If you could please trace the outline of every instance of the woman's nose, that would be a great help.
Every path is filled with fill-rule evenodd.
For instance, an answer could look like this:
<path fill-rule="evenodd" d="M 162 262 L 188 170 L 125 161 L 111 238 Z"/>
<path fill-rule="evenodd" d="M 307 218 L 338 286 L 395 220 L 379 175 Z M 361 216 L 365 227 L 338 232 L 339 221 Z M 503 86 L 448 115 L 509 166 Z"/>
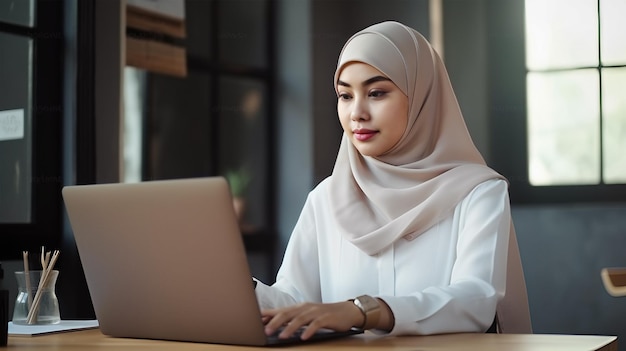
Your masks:
<path fill-rule="evenodd" d="M 354 103 L 351 110 L 351 120 L 356 121 L 363 120 L 367 120 L 370 118 L 368 109 L 367 108 L 363 102 L 357 99 Z"/>

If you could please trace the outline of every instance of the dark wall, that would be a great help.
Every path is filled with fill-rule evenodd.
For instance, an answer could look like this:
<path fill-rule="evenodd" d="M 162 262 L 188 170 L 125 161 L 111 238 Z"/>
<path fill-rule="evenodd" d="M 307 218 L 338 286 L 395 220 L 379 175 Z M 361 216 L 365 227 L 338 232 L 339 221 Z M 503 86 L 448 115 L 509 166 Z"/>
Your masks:
<path fill-rule="evenodd" d="M 592 334 L 617 335 L 620 339 L 626 337 L 626 324 L 622 321 L 626 311 L 626 299 L 613 297 L 604 290 L 600 275 L 601 269 L 605 267 L 626 266 L 626 256 L 623 251 L 626 246 L 626 204 L 567 204 L 563 205 L 514 206 L 513 212 L 528 288 L 530 308 L 534 331 L 540 333 Z"/>

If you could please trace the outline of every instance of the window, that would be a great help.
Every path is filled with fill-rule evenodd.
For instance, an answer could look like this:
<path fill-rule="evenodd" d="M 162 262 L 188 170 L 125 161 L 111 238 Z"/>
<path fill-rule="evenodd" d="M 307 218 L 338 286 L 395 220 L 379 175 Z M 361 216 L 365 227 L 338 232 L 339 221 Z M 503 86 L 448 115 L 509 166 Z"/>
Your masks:
<path fill-rule="evenodd" d="M 20 258 L 22 250 L 37 250 L 41 246 L 56 246 L 61 236 L 61 211 L 60 190 L 62 186 L 62 178 L 60 172 L 61 144 L 62 82 L 61 78 L 63 30 L 62 1 L 48 1 L 24 0 L 16 2 L 0 2 L 0 87 L 0 259 Z"/>
<path fill-rule="evenodd" d="M 274 62 L 273 58 L 274 14 L 273 2 L 266 0 L 239 0 L 193 1 L 187 0 L 185 4 L 187 77 L 178 77 L 141 71 L 133 67 L 125 68 L 126 118 L 127 127 L 125 152 L 132 151 L 126 155 L 125 181 L 197 177 L 221 175 L 226 177 L 230 184 L 246 247 L 250 253 L 260 253 L 267 258 L 267 268 L 251 267 L 254 275 L 272 279 L 274 274 L 273 259 L 276 239 L 274 207 L 274 183 L 273 92 Z"/>
<path fill-rule="evenodd" d="M 228 179 L 236 197 L 245 197 L 245 210 L 241 214 L 243 231 L 273 231 L 272 192 L 273 183 L 272 92 L 273 79 L 272 38 L 273 34 L 272 3 L 266 0 L 230 0 L 226 1 L 186 1 L 185 6 L 187 33 L 186 41 L 188 74 L 183 78 L 141 71 L 133 67 L 125 67 L 126 94 L 135 94 L 126 100 L 127 116 L 126 124 L 136 120 L 135 126 L 129 126 L 126 137 L 134 135 L 135 145 L 133 154 L 127 154 L 126 170 L 134 172 L 125 175 L 127 181 L 195 177 L 222 175 Z"/>
<path fill-rule="evenodd" d="M 527 138 L 528 179 L 531 186 L 600 186 L 622 184 L 626 182 L 626 101 L 623 97 L 623 90 L 626 85 L 626 47 L 623 43 L 623 35 L 626 31 L 626 24 L 621 17 L 626 11 L 626 3 L 622 0 L 526 0 L 525 17 L 526 46 Z"/>

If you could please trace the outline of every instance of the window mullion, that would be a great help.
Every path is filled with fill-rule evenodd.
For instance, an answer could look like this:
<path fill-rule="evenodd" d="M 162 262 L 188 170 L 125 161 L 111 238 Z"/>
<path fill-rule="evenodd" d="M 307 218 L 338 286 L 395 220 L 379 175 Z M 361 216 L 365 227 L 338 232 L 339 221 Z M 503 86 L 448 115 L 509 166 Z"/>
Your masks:
<path fill-rule="evenodd" d="M 598 58 L 598 65 L 597 69 L 598 73 L 598 83 L 599 88 L 598 92 L 599 106 L 599 131 L 598 129 L 599 137 L 599 175 L 600 184 L 605 184 L 604 169 L 604 135 L 603 94 L 603 90 L 602 77 L 603 73 L 602 60 L 602 40 L 600 4 L 601 0 L 597 0 L 597 10 L 598 42 L 597 50 Z"/>

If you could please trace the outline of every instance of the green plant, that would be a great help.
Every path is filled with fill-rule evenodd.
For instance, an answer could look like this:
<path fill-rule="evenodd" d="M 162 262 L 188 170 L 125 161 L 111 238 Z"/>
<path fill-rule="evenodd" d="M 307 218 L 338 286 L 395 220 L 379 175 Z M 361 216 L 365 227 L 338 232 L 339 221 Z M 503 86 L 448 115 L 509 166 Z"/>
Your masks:
<path fill-rule="evenodd" d="M 233 197 L 243 197 L 246 191 L 251 180 L 251 174 L 243 167 L 238 170 L 231 170 L 227 171 L 225 176 L 230 186 Z"/>

